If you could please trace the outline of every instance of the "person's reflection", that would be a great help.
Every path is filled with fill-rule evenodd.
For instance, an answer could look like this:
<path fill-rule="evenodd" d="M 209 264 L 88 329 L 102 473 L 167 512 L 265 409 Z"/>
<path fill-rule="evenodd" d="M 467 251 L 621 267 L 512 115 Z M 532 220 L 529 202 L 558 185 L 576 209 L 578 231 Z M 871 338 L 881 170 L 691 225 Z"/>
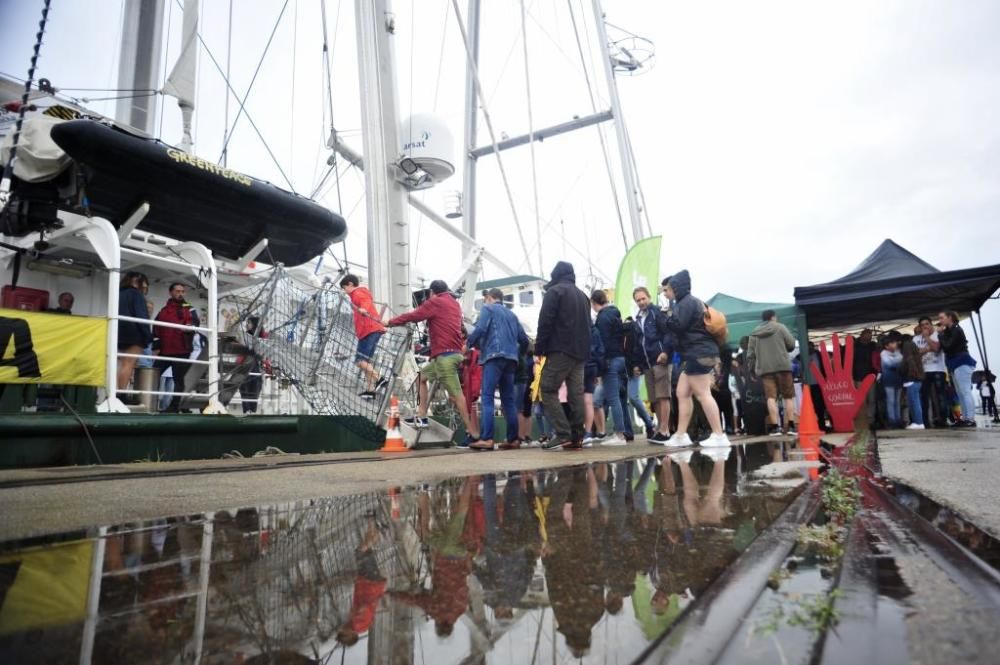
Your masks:
<path fill-rule="evenodd" d="M 630 460 L 614 464 L 607 481 L 607 503 L 601 516 L 604 524 L 602 544 L 605 576 L 604 582 L 607 588 L 605 608 L 611 616 L 621 613 L 625 598 L 631 596 L 635 586 L 635 576 L 641 565 L 634 513 L 635 513 L 631 488 L 635 461 Z"/>
<path fill-rule="evenodd" d="M 485 556 L 485 565 L 477 567 L 476 574 L 484 590 L 485 602 L 494 609 L 494 616 L 498 619 L 509 619 L 513 617 L 513 609 L 527 591 L 539 552 L 541 540 L 536 516 L 532 510 L 534 499 L 533 485 L 529 481 L 529 474 L 511 472 L 502 493 L 502 506 L 497 503 L 496 478 L 493 474 L 485 476 L 483 481 L 486 531 L 484 552 Z"/>
<path fill-rule="evenodd" d="M 691 588 L 700 589 L 717 575 L 726 562 L 720 557 L 726 548 L 714 547 L 710 539 L 727 514 L 725 507 L 725 463 L 731 448 L 702 450 L 699 454 L 711 460 L 711 473 L 703 495 L 700 484 L 691 467 L 693 451 L 683 451 L 670 454 L 661 471 L 661 490 L 663 494 L 661 524 L 665 537 L 657 546 L 657 589 L 652 600 L 654 612 L 661 614 L 679 610 L 693 596 Z M 677 505 L 676 498 L 678 493 L 672 466 L 676 465 L 681 479 L 681 506 Z"/>
<path fill-rule="evenodd" d="M 456 621 L 460 618 L 467 608 L 469 595 L 466 578 L 471 571 L 472 554 L 463 538 L 474 491 L 479 485 L 479 477 L 468 477 L 462 484 L 456 501 L 451 502 L 454 509 L 451 515 L 444 515 L 430 531 L 426 538 L 431 551 L 431 590 L 423 589 L 414 593 L 390 591 L 391 597 L 420 608 L 435 622 L 435 629 L 438 636 L 447 637 L 451 635 Z M 422 533 L 431 525 L 431 512 L 430 497 L 423 492 L 418 500 Z"/>
<path fill-rule="evenodd" d="M 355 552 L 355 559 L 357 566 L 357 573 L 354 584 L 351 609 L 348 620 L 337 632 L 336 640 L 347 648 L 356 644 L 361 634 L 368 631 L 374 619 L 378 604 L 385 592 L 387 583 L 380 571 L 378 565 L 376 547 L 380 536 L 373 514 L 367 518 L 367 529 L 362 541 Z"/>
<path fill-rule="evenodd" d="M 598 492 L 597 481 L 592 468 L 561 470 L 552 488 L 551 499 L 546 511 L 548 542 L 543 558 L 550 603 L 558 626 L 574 658 L 581 658 L 588 653 L 591 642 L 591 631 L 604 613 L 603 584 L 599 544 L 593 533 L 599 522 L 595 515 L 598 505 Z"/>

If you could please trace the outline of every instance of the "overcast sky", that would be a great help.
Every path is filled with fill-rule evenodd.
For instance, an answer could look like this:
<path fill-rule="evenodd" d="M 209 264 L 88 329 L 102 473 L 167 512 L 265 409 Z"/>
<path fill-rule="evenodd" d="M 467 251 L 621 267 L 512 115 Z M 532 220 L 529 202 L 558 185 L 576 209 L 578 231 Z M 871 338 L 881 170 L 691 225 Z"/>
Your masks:
<path fill-rule="evenodd" d="M 941 270 L 1000 263 L 997 222 L 1000 205 L 1000 50 L 1000 4 L 993 2 L 696 3 L 604 1 L 608 21 L 656 43 L 656 62 L 648 74 L 620 80 L 621 95 L 653 229 L 664 236 L 662 273 L 691 269 L 695 293 L 706 298 L 719 290 L 749 300 L 792 301 L 792 287 L 832 280 L 850 271 L 885 238 L 893 239 Z M 480 160 L 479 238 L 510 264 L 536 273 L 540 243 L 547 271 L 559 257 L 573 261 L 579 275 L 610 283 L 625 250 L 596 129 L 544 141 L 537 150 L 540 240 L 538 244 L 529 153 L 525 147 L 503 153 L 530 258 L 525 260 L 493 158 Z M 319 2 L 290 0 L 246 106 L 298 192 L 310 194 L 323 173 L 326 151 Z M 591 113 L 585 74 L 595 86 L 598 109 L 608 108 L 589 0 L 527 0 L 531 93 L 535 129 Z M 432 110 L 445 118 L 461 146 L 465 58 L 450 0 L 412 0 L 395 2 L 400 116 Z M 62 0 L 54 5 L 38 72 L 60 88 L 116 88 L 121 2 Z M 484 2 L 481 76 L 497 131 L 513 136 L 528 131 L 519 3 Z M 351 144 L 361 147 L 353 1 L 327 0 L 328 33 L 332 45 L 335 123 Z M 241 0 L 233 4 L 231 82 L 243 94 L 285 0 Z M 41 2 L 0 2 L 0 71 L 24 76 Z M 224 130 L 224 82 L 202 51 L 196 118 L 196 153 L 217 160 Z M 461 250 L 444 232 L 411 213 L 413 261 L 425 277 L 455 277 Z M 360 175 L 350 169 L 341 180 L 341 205 L 332 186 L 319 197 L 349 219 L 351 260 L 366 261 L 365 214 Z M 241 119 L 231 144 L 229 166 L 287 187 L 248 123 Z M 203 0 L 201 31 L 210 50 L 225 66 L 229 2 Z M 168 0 L 165 68 L 172 64 L 180 45 L 180 4 Z M 163 100 L 163 140 L 179 144 L 179 114 L 170 98 Z M 423 196 L 431 206 L 442 211 L 444 194 L 461 188 L 461 168 L 456 176 Z M 994 350 L 1000 335 L 1000 309 L 994 301 L 983 309 Z M 586 66 L 580 63 L 568 5 L 579 22 Z M 613 167 L 618 171 L 614 133 L 606 129 Z M 93 109 L 113 115 L 113 102 L 90 102 Z M 115 94 L 65 90 L 76 97 Z M 479 145 L 490 140 L 481 120 Z"/>

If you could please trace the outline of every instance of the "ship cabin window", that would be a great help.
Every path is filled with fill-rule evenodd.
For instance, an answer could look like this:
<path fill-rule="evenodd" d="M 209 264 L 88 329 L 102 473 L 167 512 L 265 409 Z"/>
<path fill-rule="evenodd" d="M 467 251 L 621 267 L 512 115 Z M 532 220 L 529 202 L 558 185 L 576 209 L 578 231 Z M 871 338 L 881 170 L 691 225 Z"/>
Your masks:
<path fill-rule="evenodd" d="M 523 291 L 519 293 L 519 304 L 523 306 L 530 306 L 534 304 L 534 291 Z"/>
<path fill-rule="evenodd" d="M 504 294 L 504 305 L 509 309 L 514 309 L 514 298 L 513 294 Z"/>

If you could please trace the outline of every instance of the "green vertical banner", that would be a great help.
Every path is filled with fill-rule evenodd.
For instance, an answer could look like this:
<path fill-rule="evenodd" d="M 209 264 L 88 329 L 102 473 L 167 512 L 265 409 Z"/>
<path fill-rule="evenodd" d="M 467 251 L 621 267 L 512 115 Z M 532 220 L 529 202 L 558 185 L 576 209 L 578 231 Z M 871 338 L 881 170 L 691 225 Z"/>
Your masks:
<path fill-rule="evenodd" d="M 662 236 L 654 236 L 641 240 L 633 245 L 622 260 L 617 275 L 615 287 L 614 302 L 622 314 L 623 318 L 634 314 L 635 306 L 632 297 L 633 289 L 639 286 L 645 286 L 650 292 L 652 300 L 656 304 L 659 287 L 659 273 L 661 244 Z"/>

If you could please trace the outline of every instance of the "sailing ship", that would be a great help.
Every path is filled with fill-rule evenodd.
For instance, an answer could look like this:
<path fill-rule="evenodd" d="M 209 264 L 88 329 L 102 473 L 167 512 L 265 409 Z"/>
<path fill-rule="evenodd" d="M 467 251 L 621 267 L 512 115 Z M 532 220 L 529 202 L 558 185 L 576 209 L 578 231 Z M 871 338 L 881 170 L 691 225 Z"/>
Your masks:
<path fill-rule="evenodd" d="M 3 391 L 0 424 L 10 434 L 0 464 L 11 465 L 126 461 L 135 457 L 134 439 L 142 439 L 147 456 L 171 459 L 187 456 L 214 457 L 231 450 L 251 453 L 265 437 L 292 451 L 372 449 L 380 443 L 388 390 L 371 402 L 356 398 L 361 379 L 353 366 L 351 306 L 335 282 L 349 267 L 321 268 L 323 254 L 348 233 L 344 217 L 309 199 L 190 152 L 198 41 L 198 0 L 186 0 L 181 55 L 161 91 L 176 97 L 183 115 L 184 139 L 178 149 L 151 138 L 156 105 L 135 98 L 122 105 L 119 119 L 107 118 L 66 100 L 48 81 L 27 81 L 20 99 L 11 93 L 17 82 L 0 84 L 8 146 L 4 187 L 4 225 L 0 259 L 4 262 L 5 307 L 43 310 L 68 283 L 87 300 L 87 310 L 106 320 L 105 371 L 97 391 L 75 391 L 72 404 L 63 393 L 49 399 L 54 412 L 42 412 L 38 398 L 10 382 Z M 614 73 L 642 67 L 630 51 L 607 49 L 601 54 L 612 108 L 550 127 L 514 137 L 498 137 L 491 124 L 477 65 L 481 3 L 470 0 L 465 20 L 454 2 L 467 58 L 462 230 L 417 195 L 456 172 L 448 127 L 432 116 L 418 113 L 407 119 L 404 138 L 396 104 L 393 41 L 395 23 L 388 0 L 355 3 L 361 95 L 363 154 L 350 147 L 332 127 L 327 147 L 352 166 L 364 169 L 368 248 L 367 275 L 375 300 L 394 313 L 410 308 L 421 289 L 410 269 L 408 210 L 411 206 L 463 244 L 462 262 L 449 281 L 472 320 L 484 261 L 506 276 L 495 282 L 510 292 L 510 305 L 529 327 L 540 304 L 542 279 L 511 267 L 476 240 L 476 168 L 479 160 L 495 157 L 503 178 L 502 151 L 610 121 L 615 125 L 634 240 L 647 235 Z M 193 287 L 192 305 L 203 313 L 203 322 L 185 330 L 205 342 L 181 391 L 192 414 L 150 414 L 167 391 L 158 385 L 117 386 L 115 371 L 119 316 L 117 289 L 122 272 L 141 267 L 158 287 L 178 280 Z M 159 88 L 142 39 L 123 39 L 121 89 Z M 247 372 L 238 359 L 260 358 L 270 371 L 256 418 L 237 418 L 239 387 Z M 409 333 L 400 330 L 385 341 L 379 371 L 391 376 L 412 376 Z M 128 3 L 123 18 L 123 33 L 153 34 L 162 23 L 162 4 Z M 609 44 L 600 3 L 592 1 L 599 43 Z M 270 335 L 246 334 L 244 322 L 262 315 Z M 490 145 L 477 146 L 479 117 L 486 119 Z M 126 405 L 121 396 L 143 396 L 146 406 Z M 44 176 L 26 169 L 43 161 L 50 156 Z M 101 432 L 100 454 L 91 434 Z"/>

